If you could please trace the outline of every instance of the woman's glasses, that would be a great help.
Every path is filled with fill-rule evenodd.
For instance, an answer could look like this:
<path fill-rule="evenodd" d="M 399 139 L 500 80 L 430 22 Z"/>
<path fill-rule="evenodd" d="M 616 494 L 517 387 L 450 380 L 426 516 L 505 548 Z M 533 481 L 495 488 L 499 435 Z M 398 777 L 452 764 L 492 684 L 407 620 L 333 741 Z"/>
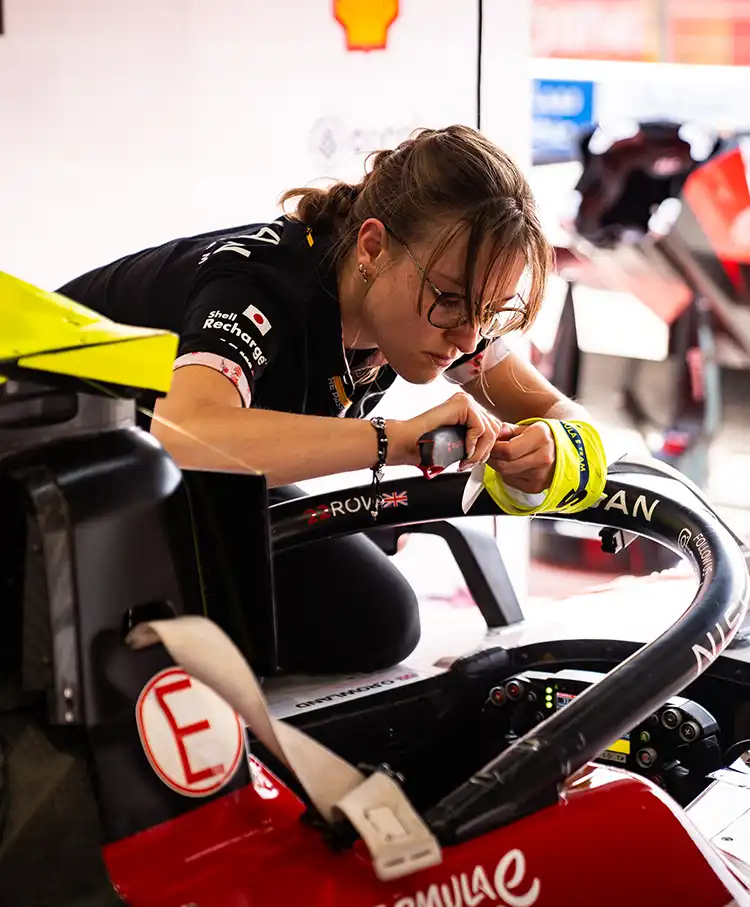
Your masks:
<path fill-rule="evenodd" d="M 458 328 L 474 320 L 469 313 L 465 297 L 459 294 L 442 291 L 431 281 L 423 267 L 414 256 L 406 243 L 390 230 L 387 230 L 406 251 L 435 298 L 427 313 L 428 322 L 441 330 L 449 330 Z M 490 339 L 515 331 L 525 329 L 527 322 L 527 315 L 525 307 L 504 306 L 503 307 L 485 314 L 479 322 L 479 332 L 482 337 Z"/>

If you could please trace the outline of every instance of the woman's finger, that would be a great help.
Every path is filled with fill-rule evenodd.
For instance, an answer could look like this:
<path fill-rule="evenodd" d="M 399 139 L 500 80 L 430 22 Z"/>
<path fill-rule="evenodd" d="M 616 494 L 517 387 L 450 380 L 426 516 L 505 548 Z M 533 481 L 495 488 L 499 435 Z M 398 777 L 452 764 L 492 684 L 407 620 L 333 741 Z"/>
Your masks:
<path fill-rule="evenodd" d="M 489 464 L 501 477 L 505 483 L 513 487 L 523 487 L 520 483 L 530 483 L 534 486 L 534 490 L 543 490 L 548 487 L 551 481 L 551 470 L 549 466 L 533 466 L 521 471 L 509 471 L 506 464 L 501 464 L 497 465 L 490 459 Z"/>
<path fill-rule="evenodd" d="M 512 423 L 504 422 L 487 412 L 487 415 L 495 431 L 497 441 L 508 441 L 523 431 L 525 427 L 520 427 Z"/>
<path fill-rule="evenodd" d="M 469 401 L 467 415 L 467 424 L 471 423 L 474 430 L 467 431 L 467 456 L 459 465 L 459 470 L 466 470 L 479 463 L 487 462 L 490 456 L 499 433 L 506 431 L 506 424 L 496 419 L 473 401 Z M 471 444 L 468 442 L 471 436 Z"/>
<path fill-rule="evenodd" d="M 466 448 L 468 454 L 459 464 L 459 470 L 462 471 L 469 469 L 479 462 L 485 461 L 491 451 L 491 444 L 488 446 L 486 439 L 486 425 L 480 414 L 477 414 L 477 426 L 471 446 L 468 442 L 468 432 Z"/>
<path fill-rule="evenodd" d="M 481 413 L 478 409 L 469 402 L 467 408 L 465 419 L 465 423 L 467 427 L 466 444 L 467 461 L 475 462 L 475 458 L 477 453 L 477 448 L 486 431 L 486 425 Z"/>
<path fill-rule="evenodd" d="M 478 440 L 474 455 L 470 458 L 474 464 L 485 462 L 489 459 L 497 437 L 497 430 L 491 419 L 483 413 L 480 413 L 484 427 L 484 431 Z"/>
<path fill-rule="evenodd" d="M 534 474 L 512 477 L 506 481 L 506 486 L 531 494 L 537 494 L 547 490 L 546 476 L 542 473 L 532 473 Z"/>
<path fill-rule="evenodd" d="M 548 439 L 545 433 L 530 430 L 521 433 L 508 440 L 499 440 L 495 443 L 493 451 L 493 458 L 503 461 L 510 461 L 517 460 L 548 444 Z"/>
<path fill-rule="evenodd" d="M 497 442 L 493 448 L 490 458 L 498 469 L 504 470 L 508 469 L 515 473 L 531 468 L 541 467 L 554 461 L 555 455 L 555 450 L 552 446 L 545 443 L 536 444 L 525 450 L 513 449 L 512 456 L 507 447 L 503 447 L 503 442 Z"/>

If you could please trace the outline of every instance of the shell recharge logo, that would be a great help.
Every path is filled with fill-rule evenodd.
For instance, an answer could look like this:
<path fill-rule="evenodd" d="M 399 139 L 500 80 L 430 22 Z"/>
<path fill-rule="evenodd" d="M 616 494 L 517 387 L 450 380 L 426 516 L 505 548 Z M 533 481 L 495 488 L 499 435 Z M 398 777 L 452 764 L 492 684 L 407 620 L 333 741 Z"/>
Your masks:
<path fill-rule="evenodd" d="M 386 49 L 388 30 L 399 14 L 399 0 L 334 0 L 333 7 L 334 17 L 345 30 L 348 51 L 363 51 Z"/>

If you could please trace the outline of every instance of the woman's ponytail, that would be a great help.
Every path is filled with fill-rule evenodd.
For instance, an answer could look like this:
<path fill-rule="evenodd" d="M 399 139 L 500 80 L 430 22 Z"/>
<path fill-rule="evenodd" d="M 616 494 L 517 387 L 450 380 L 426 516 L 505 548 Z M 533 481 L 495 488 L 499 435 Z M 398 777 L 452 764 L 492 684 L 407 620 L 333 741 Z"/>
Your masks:
<path fill-rule="evenodd" d="M 282 195 L 280 202 L 282 206 L 291 199 L 298 198 L 295 215 L 302 222 L 325 231 L 339 234 L 345 232 L 355 202 L 361 190 L 361 186 L 338 181 L 326 189 L 312 188 L 298 188 L 289 190 Z"/>

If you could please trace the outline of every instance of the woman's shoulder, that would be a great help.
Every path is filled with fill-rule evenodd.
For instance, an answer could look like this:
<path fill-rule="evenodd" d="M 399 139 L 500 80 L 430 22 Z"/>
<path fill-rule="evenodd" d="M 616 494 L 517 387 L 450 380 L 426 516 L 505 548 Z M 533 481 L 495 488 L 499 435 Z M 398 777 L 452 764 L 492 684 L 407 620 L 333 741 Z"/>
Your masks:
<path fill-rule="evenodd" d="M 340 319 L 335 271 L 330 263 L 328 238 L 315 232 L 306 223 L 283 217 L 271 222 L 255 224 L 211 236 L 205 247 L 193 272 L 187 295 L 187 310 L 198 309 L 208 316 L 215 311 L 245 313 L 248 298 L 254 300 L 269 321 L 275 325 L 274 335 L 277 339 L 283 324 L 299 337 L 312 330 L 315 336 L 336 335 L 336 346 L 340 347 Z"/>
<path fill-rule="evenodd" d="M 283 285 L 288 293 L 291 284 L 308 284 L 315 275 L 328 272 L 331 248 L 331 237 L 286 214 L 273 221 L 256 223 L 203 235 L 204 244 L 198 260 L 198 270 L 200 277 L 216 273 L 262 274 Z"/>
<path fill-rule="evenodd" d="M 218 257 L 232 259 L 239 256 L 247 261 L 255 254 L 261 253 L 266 257 L 275 251 L 303 250 L 305 237 L 310 228 L 306 225 L 287 216 L 282 216 L 272 221 L 261 221 L 199 234 L 191 237 L 188 241 L 191 246 L 200 246 L 203 250 L 198 264 L 204 264 Z"/>

